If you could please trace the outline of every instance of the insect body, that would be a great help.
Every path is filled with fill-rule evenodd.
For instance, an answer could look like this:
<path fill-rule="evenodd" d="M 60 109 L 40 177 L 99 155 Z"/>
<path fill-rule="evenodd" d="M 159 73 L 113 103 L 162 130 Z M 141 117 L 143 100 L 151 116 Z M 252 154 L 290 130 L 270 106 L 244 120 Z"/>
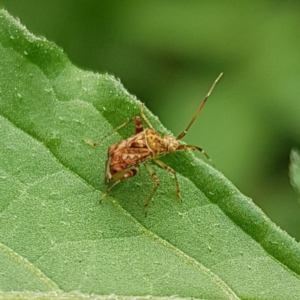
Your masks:
<path fill-rule="evenodd" d="M 94 147 L 106 138 L 118 130 L 129 124 L 130 122 L 135 121 L 135 135 L 134 135 L 117 143 L 108 148 L 105 176 L 105 183 L 113 182 L 112 184 L 101 197 L 100 202 L 104 199 L 113 187 L 114 187 L 123 180 L 135 176 L 138 172 L 140 164 L 144 164 L 152 177 L 156 184 L 144 205 L 146 215 L 148 206 L 159 186 L 160 182 L 155 172 L 149 163 L 151 161 L 170 172 L 174 177 L 177 195 L 181 200 L 181 195 L 177 176 L 174 170 L 159 159 L 161 156 L 181 150 L 189 151 L 190 150 L 197 150 L 203 153 L 209 160 L 209 156 L 205 153 L 203 149 L 197 146 L 182 144 L 180 141 L 186 134 L 196 119 L 202 109 L 217 83 L 223 74 L 221 73 L 215 81 L 207 94 L 204 98 L 186 129 L 176 137 L 169 135 L 162 136 L 155 131 L 144 113 L 144 107 L 142 104 L 140 113 L 142 118 L 149 127 L 144 130 L 140 116 L 136 116 L 123 123 L 105 136 L 99 141 L 95 143 L 84 141 L 88 144 Z"/>

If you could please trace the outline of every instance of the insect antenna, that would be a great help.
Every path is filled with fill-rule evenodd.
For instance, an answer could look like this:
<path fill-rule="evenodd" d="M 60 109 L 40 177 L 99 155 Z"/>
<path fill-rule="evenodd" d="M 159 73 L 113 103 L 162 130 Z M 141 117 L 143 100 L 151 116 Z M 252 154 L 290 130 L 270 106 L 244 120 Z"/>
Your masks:
<path fill-rule="evenodd" d="M 208 154 L 200 147 L 192 145 L 181 145 L 179 148 L 179 150 L 186 150 L 184 151 L 191 150 L 196 150 L 202 153 L 207 159 L 210 163 L 211 165 L 215 167 L 215 164 L 214 163 Z"/>
<path fill-rule="evenodd" d="M 195 114 L 186 128 L 186 129 L 177 136 L 176 140 L 180 140 L 181 139 L 185 136 L 192 125 L 196 119 L 203 108 L 205 104 L 215 87 L 217 83 L 220 79 L 222 77 L 223 73 L 220 73 L 220 74 L 214 82 L 207 94 L 202 101 L 197 110 Z M 197 149 L 205 155 L 203 151 L 204 150 L 200 151 L 199 149 Z"/>

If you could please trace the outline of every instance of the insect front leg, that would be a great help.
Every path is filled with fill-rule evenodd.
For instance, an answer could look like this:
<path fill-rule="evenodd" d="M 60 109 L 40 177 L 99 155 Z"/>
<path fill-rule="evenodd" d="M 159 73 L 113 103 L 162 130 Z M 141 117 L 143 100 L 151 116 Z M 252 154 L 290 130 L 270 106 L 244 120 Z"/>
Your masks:
<path fill-rule="evenodd" d="M 154 158 L 154 162 L 164 169 L 171 173 L 174 177 L 176 188 L 176 190 L 177 194 L 181 201 L 182 201 L 181 193 L 180 191 L 177 175 L 175 171 L 170 167 L 163 162 L 159 160 L 155 159 Z"/>
<path fill-rule="evenodd" d="M 157 176 L 155 172 L 151 166 L 147 163 L 145 163 L 145 165 L 147 169 L 152 177 L 156 184 L 155 188 L 154 188 L 144 205 L 145 216 L 147 216 L 149 203 L 150 203 L 160 184 L 159 178 Z"/>

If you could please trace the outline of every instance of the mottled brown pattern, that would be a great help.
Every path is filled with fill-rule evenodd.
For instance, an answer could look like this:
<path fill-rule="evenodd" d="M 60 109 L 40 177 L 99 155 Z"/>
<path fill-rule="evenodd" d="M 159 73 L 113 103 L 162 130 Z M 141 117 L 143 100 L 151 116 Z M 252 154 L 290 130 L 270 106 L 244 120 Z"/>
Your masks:
<path fill-rule="evenodd" d="M 112 175 L 118 172 L 140 163 L 152 156 L 152 152 L 147 146 L 145 136 L 145 132 L 143 131 L 110 147 L 108 150 L 108 158 L 107 162 L 106 175 L 108 179 L 111 179 Z"/>

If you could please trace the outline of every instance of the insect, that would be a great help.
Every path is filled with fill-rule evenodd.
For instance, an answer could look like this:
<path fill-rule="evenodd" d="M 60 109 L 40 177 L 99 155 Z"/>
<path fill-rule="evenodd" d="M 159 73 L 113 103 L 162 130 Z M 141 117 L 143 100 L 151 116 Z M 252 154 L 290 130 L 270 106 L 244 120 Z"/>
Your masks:
<path fill-rule="evenodd" d="M 160 184 L 159 179 L 149 162 L 154 162 L 159 166 L 172 174 L 174 178 L 177 195 L 181 200 L 181 195 L 177 176 L 174 170 L 159 159 L 161 157 L 169 153 L 174 153 L 180 150 L 188 151 L 191 150 L 198 150 L 209 159 L 209 157 L 203 149 L 197 146 L 181 144 L 180 140 L 185 136 L 203 108 L 205 104 L 223 73 L 221 73 L 214 82 L 207 94 L 200 104 L 197 110 L 185 130 L 176 137 L 169 135 L 162 136 L 157 133 L 145 115 L 144 110 L 144 105 L 141 105 L 140 116 L 135 116 L 123 123 L 103 137 L 100 141 L 94 143 L 87 141 L 83 141 L 93 147 L 95 147 L 105 139 L 123 127 L 134 121 L 135 123 L 135 133 L 134 135 L 115 144 L 109 147 L 107 154 L 107 159 L 105 173 L 105 184 L 112 183 L 101 197 L 100 202 L 104 199 L 113 188 L 123 180 L 133 177 L 138 173 L 139 167 L 143 163 L 155 182 L 155 186 L 144 205 L 145 215 L 147 215 L 149 205 Z M 144 130 L 141 117 L 149 127 Z"/>

